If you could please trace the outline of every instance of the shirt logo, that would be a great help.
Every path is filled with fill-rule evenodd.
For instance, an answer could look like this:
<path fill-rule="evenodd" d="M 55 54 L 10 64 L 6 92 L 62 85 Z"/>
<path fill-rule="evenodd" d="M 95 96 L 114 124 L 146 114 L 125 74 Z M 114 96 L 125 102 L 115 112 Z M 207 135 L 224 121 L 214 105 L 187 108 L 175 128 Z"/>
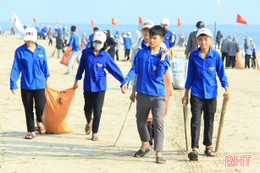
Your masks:
<path fill-rule="evenodd" d="M 102 67 L 102 64 L 97 63 L 98 68 L 99 67 Z"/>
<path fill-rule="evenodd" d="M 154 66 L 153 69 L 154 70 L 158 69 Z"/>
<path fill-rule="evenodd" d="M 214 70 L 214 67 L 212 67 L 208 68 L 212 71 Z"/>
<path fill-rule="evenodd" d="M 37 55 L 41 58 L 44 56 L 42 55 Z"/>

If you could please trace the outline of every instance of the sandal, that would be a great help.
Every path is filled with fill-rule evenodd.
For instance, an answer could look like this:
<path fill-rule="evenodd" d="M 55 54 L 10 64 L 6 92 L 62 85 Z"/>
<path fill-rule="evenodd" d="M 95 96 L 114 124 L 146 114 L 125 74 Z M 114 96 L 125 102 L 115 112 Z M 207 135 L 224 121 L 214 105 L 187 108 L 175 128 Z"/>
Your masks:
<path fill-rule="evenodd" d="M 99 137 L 96 135 L 92 135 L 92 140 L 95 141 L 99 141 Z"/>
<path fill-rule="evenodd" d="M 156 163 L 159 164 L 165 164 L 166 163 L 166 159 L 163 157 L 156 157 Z"/>
<path fill-rule="evenodd" d="M 45 134 L 46 132 L 45 126 L 43 125 L 41 126 L 40 127 L 39 125 L 38 130 L 40 134 Z"/>
<path fill-rule="evenodd" d="M 91 126 L 87 126 L 89 125 L 87 124 L 86 123 L 85 130 L 86 135 L 89 135 L 90 134 L 90 130 Z"/>
<path fill-rule="evenodd" d="M 198 161 L 198 152 L 195 150 L 194 150 L 188 154 L 188 156 L 191 162 L 192 161 Z"/>
<path fill-rule="evenodd" d="M 206 148 L 204 152 L 206 156 L 215 157 L 216 156 L 216 152 L 212 150 L 214 149 L 211 147 L 207 147 L 209 148 Z"/>
<path fill-rule="evenodd" d="M 32 133 L 28 133 L 25 137 L 25 139 L 32 139 L 36 136 Z"/>
<path fill-rule="evenodd" d="M 148 146 L 145 151 L 139 150 L 134 154 L 134 157 L 144 157 L 150 150 Z"/>

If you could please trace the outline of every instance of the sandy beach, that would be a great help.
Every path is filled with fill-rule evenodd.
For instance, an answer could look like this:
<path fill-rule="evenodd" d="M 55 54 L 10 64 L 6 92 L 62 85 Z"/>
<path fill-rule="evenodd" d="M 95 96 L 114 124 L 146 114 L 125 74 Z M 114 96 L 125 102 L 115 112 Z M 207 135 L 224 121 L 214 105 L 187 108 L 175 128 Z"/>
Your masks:
<path fill-rule="evenodd" d="M 228 104 L 219 151 L 217 157 L 211 158 L 204 156 L 204 147 L 202 143 L 203 131 L 201 130 L 199 157 L 199 162 L 190 162 L 185 151 L 183 116 L 181 100 L 184 90 L 175 90 L 173 95 L 170 99 L 168 113 L 165 119 L 165 128 L 164 155 L 167 161 L 166 165 L 157 165 L 155 162 L 155 152 L 153 151 L 143 158 L 134 158 L 133 155 L 139 148 L 140 142 L 135 120 L 135 103 L 133 104 L 125 126 L 116 147 L 113 146 L 124 120 L 130 103 L 129 96 L 131 92 L 131 87 L 129 87 L 127 94 L 123 95 L 120 89 L 120 83 L 110 74 L 108 74 L 108 88 L 106 92 L 105 101 L 99 131 L 100 141 L 93 142 L 90 137 L 85 134 L 84 129 L 86 122 L 84 114 L 83 81 L 79 81 L 79 87 L 76 91 L 75 97 L 72 102 L 67 118 L 67 120 L 73 131 L 72 133 L 55 135 L 51 134 L 41 135 L 37 134 L 36 138 L 32 140 L 25 140 L 26 128 L 25 116 L 20 94 L 13 95 L 10 90 L 10 73 L 16 48 L 24 43 L 19 37 L 2 36 L 0 39 L 0 89 L 1 93 L 0 116 L 0 173 L 28 173 L 35 172 L 40 173 L 75 172 L 79 173 L 88 172 L 128 172 L 161 172 L 165 173 L 172 172 L 260 172 L 260 148 L 258 148 L 260 141 L 260 134 L 258 130 L 260 121 L 260 71 L 251 69 L 247 70 L 242 70 L 230 69 L 226 70 L 230 85 L 231 100 Z M 73 85 L 78 65 L 73 70 L 72 75 L 64 75 L 67 69 L 66 67 L 58 62 L 61 60 L 51 56 L 55 46 L 48 46 L 48 40 L 39 40 L 38 43 L 45 47 L 47 53 L 49 70 L 51 75 L 49 79 L 50 87 L 56 90 L 62 90 L 73 87 Z M 217 110 L 215 117 L 214 125 L 213 146 L 215 147 L 220 116 L 223 98 L 224 89 L 219 84 Z M 249 166 L 239 164 L 230 168 L 225 166 L 225 157 L 228 155 L 240 157 L 246 155 L 250 155 Z M 117 63 L 125 76 L 130 69 L 132 63 L 119 61 Z M 178 55 L 184 57 L 184 48 L 176 47 L 173 51 Z M 123 50 L 121 45 L 120 54 L 120 58 L 123 59 Z"/>

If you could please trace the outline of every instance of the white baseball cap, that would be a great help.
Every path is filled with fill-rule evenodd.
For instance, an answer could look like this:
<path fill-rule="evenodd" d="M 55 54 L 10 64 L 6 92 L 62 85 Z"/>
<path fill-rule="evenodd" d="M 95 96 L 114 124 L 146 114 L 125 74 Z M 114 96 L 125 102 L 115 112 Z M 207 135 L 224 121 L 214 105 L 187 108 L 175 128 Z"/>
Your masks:
<path fill-rule="evenodd" d="M 162 22 L 162 24 L 166 24 L 169 25 L 169 20 L 166 18 L 164 18 Z"/>
<path fill-rule="evenodd" d="M 144 22 L 142 26 L 142 30 L 144 28 L 149 28 L 149 29 L 153 27 L 154 26 L 154 22 L 151 21 L 151 20 L 148 20 L 144 21 Z"/>
<path fill-rule="evenodd" d="M 213 38 L 212 34 L 210 30 L 206 28 L 201 28 L 203 29 L 199 29 L 197 32 L 196 38 L 197 38 L 201 35 L 204 34 L 212 38 Z"/>
<path fill-rule="evenodd" d="M 106 41 L 106 35 L 103 33 L 105 32 L 97 31 L 94 35 L 93 41 L 99 40 L 100 41 L 103 43 Z"/>
<path fill-rule="evenodd" d="M 33 27 L 28 27 L 25 29 L 24 36 L 24 41 L 34 41 L 34 43 L 37 39 L 37 30 Z"/>

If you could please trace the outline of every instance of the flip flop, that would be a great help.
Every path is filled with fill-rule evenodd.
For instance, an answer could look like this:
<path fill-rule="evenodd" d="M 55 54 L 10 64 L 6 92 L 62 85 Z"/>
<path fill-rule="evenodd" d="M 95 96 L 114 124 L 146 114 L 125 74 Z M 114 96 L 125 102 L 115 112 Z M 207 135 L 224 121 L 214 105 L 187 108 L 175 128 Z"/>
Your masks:
<path fill-rule="evenodd" d="M 28 133 L 25 137 L 25 139 L 32 139 L 36 136 L 32 133 Z"/>
<path fill-rule="evenodd" d="M 96 135 L 92 135 L 92 140 L 95 141 L 99 141 L 99 137 Z"/>
<path fill-rule="evenodd" d="M 188 156 L 191 162 L 192 161 L 198 161 L 198 152 L 195 150 L 194 150 L 188 154 Z"/>
<path fill-rule="evenodd" d="M 214 152 L 212 147 L 207 147 L 209 148 L 206 148 L 204 152 L 206 156 L 213 157 L 217 156 L 216 155 L 216 153 Z"/>
<path fill-rule="evenodd" d="M 156 157 L 156 163 L 159 164 L 165 164 L 166 163 L 166 159 L 163 157 Z"/>
<path fill-rule="evenodd" d="M 90 130 L 91 126 L 87 126 L 89 125 L 87 124 L 86 123 L 85 130 L 86 135 L 89 135 L 90 134 Z"/>
<path fill-rule="evenodd" d="M 139 150 L 134 154 L 134 157 L 144 157 L 150 150 L 148 146 L 145 151 Z"/>
<path fill-rule="evenodd" d="M 43 125 L 39 127 L 38 126 L 38 130 L 40 134 L 45 134 L 46 132 L 46 130 L 44 125 Z"/>

